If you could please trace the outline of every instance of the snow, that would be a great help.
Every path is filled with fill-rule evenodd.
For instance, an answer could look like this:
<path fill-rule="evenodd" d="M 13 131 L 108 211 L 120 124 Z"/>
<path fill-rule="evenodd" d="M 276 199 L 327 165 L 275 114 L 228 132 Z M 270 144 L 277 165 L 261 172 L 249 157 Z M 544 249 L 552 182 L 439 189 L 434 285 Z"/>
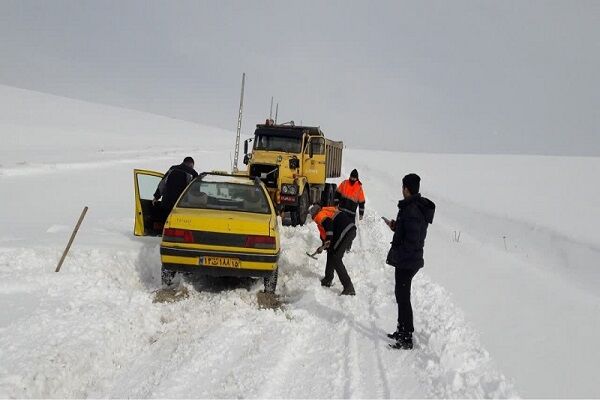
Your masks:
<path fill-rule="evenodd" d="M 451 293 L 454 300 L 478 329 L 484 344 L 503 371 L 514 379 L 519 393 L 527 397 L 598 397 L 600 387 L 595 378 L 600 367 L 600 345 L 596 339 L 600 334 L 600 271 L 597 263 L 600 258 L 600 238 L 593 227 L 599 216 L 598 204 L 594 202 L 600 195 L 600 187 L 591 183 L 595 182 L 594 175 L 600 166 L 600 158 L 569 158 L 563 157 L 417 154 L 374 152 L 365 157 L 364 152 L 350 151 L 346 160 L 359 169 L 370 205 L 388 217 L 396 215 L 395 202 L 401 191 L 401 176 L 387 166 L 398 165 L 404 172 L 419 172 L 422 177 L 422 192 L 437 203 L 436 216 L 428 236 L 425 273 L 431 276 Z M 579 185 L 575 194 L 563 192 L 562 187 L 572 185 L 573 177 Z M 459 243 L 454 240 L 454 234 L 460 233 Z"/>
<path fill-rule="evenodd" d="M 282 250 L 278 291 L 284 303 L 282 310 L 259 310 L 255 296 L 262 286 L 259 281 L 198 278 L 180 281 L 190 297 L 175 303 L 153 303 L 154 293 L 160 286 L 159 239 L 133 237 L 133 168 L 164 171 L 188 155 L 195 157 L 197 170 L 230 170 L 234 133 L 177 120 L 0 86 L 0 188 L 0 397 L 155 397 L 184 398 L 207 397 L 287 398 L 512 397 L 599 397 L 600 387 L 594 375 L 599 369 L 600 308 L 597 264 L 600 239 L 592 224 L 597 219 L 598 186 L 582 184 L 595 181 L 593 173 L 599 165 L 598 158 L 438 155 L 346 150 L 344 164 L 346 172 L 357 166 L 367 194 L 367 215 L 360 223 L 357 241 L 345 259 L 358 296 L 341 297 L 339 280 L 330 288 L 320 287 L 326 257 L 313 260 L 303 254 L 319 245 L 315 226 L 282 227 Z M 380 216 L 395 217 L 401 175 L 415 171 L 423 177 L 422 189 L 439 207 L 426 244 L 426 266 L 415 278 L 413 288 L 416 333 L 414 352 L 388 350 L 385 333 L 395 329 L 396 307 L 393 292 L 393 269 L 384 263 L 391 235 Z M 60 273 L 53 272 L 83 205 L 91 207 Z M 581 187 L 568 188 L 574 175 Z M 454 231 L 462 232 L 458 243 L 452 239 Z"/>

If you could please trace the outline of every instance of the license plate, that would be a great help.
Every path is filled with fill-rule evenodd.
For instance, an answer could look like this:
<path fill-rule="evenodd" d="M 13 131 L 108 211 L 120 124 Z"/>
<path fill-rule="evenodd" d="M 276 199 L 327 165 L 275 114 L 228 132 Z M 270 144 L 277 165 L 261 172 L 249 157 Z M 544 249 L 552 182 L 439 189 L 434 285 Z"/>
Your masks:
<path fill-rule="evenodd" d="M 296 203 L 296 196 L 284 195 L 280 195 L 280 202 L 285 203 Z"/>
<path fill-rule="evenodd" d="M 203 265 L 207 266 L 216 267 L 240 268 L 240 260 L 235 258 L 218 257 L 208 256 L 200 256 L 199 259 L 199 265 Z"/>

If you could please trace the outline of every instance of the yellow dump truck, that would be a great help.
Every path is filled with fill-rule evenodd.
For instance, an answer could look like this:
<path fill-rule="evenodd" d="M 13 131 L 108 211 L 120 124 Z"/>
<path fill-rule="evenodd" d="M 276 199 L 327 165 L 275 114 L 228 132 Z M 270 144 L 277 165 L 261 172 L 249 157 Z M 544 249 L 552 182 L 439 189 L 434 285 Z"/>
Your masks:
<path fill-rule="evenodd" d="M 343 142 L 328 140 L 319 127 L 297 126 L 291 123 L 277 125 L 268 119 L 265 124 L 257 124 L 253 139 L 249 139 L 244 142 L 244 162 L 248 167 L 247 173 L 252 177 L 258 177 L 263 181 L 280 215 L 282 215 L 284 224 L 289 225 L 304 224 L 309 206 L 314 203 L 332 204 L 336 188 L 335 184 L 327 184 L 325 179 L 340 177 L 342 161 Z M 248 145 L 253 142 L 251 153 Z"/>

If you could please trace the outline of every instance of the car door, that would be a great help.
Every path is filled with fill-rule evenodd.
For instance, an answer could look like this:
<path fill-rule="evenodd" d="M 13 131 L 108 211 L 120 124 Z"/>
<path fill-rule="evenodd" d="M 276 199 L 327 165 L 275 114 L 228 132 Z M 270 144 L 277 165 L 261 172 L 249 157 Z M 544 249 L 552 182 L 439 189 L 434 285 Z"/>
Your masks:
<path fill-rule="evenodd" d="M 303 173 L 307 178 L 308 182 L 317 184 L 325 182 L 325 138 L 313 136 L 308 139 L 305 148 L 303 162 Z M 312 159 L 310 156 L 310 147 L 312 147 Z"/>
<path fill-rule="evenodd" d="M 134 234 L 137 236 L 153 236 L 162 234 L 162 224 L 164 224 L 164 218 L 160 204 L 156 205 L 152 205 L 153 196 L 164 174 L 159 172 L 147 170 L 134 169 L 135 212 L 135 219 Z"/>

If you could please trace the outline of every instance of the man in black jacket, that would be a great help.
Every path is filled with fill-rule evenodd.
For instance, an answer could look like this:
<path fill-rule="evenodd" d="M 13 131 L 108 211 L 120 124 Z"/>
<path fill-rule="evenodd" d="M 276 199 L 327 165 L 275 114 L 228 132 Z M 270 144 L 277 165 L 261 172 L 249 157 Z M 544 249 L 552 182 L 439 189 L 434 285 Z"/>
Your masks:
<path fill-rule="evenodd" d="M 417 174 L 408 174 L 403 179 L 403 199 L 398 204 L 399 211 L 396 220 L 389 221 L 388 225 L 394 232 L 392 245 L 385 262 L 395 267 L 395 294 L 398 307 L 398 323 L 396 332 L 387 335 L 397 342 L 391 346 L 398 349 L 413 349 L 412 334 L 414 330 L 412 306 L 410 301 L 412 277 L 424 266 L 423 251 L 428 225 L 432 223 L 435 210 L 435 204 L 419 194 L 420 178 Z"/>
<path fill-rule="evenodd" d="M 194 169 L 194 160 L 190 157 L 186 157 L 181 164 L 171 166 L 160 182 L 154 194 L 153 205 L 156 205 L 159 200 L 162 196 L 162 207 L 165 218 L 171 211 L 182 192 L 193 179 L 198 176 L 197 172 Z"/>

